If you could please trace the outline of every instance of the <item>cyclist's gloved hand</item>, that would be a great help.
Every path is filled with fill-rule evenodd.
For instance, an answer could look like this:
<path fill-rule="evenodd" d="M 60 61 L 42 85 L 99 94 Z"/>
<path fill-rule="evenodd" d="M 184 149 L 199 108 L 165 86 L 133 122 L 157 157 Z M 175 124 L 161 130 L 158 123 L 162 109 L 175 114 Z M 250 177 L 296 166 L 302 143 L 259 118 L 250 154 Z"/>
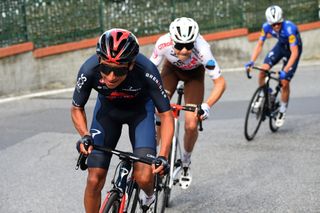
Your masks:
<path fill-rule="evenodd" d="M 250 61 L 246 63 L 245 66 L 246 71 L 247 70 L 253 67 L 254 66 L 254 62 L 252 61 Z"/>
<path fill-rule="evenodd" d="M 158 167 L 162 166 L 162 170 L 160 170 L 159 172 L 155 172 L 158 173 L 162 176 L 163 176 L 169 173 L 170 169 L 170 166 L 167 160 L 164 156 L 158 156 L 155 160 L 154 165 L 155 163 L 156 171 Z"/>
<path fill-rule="evenodd" d="M 286 77 L 287 73 L 283 70 L 282 69 L 279 73 L 279 78 L 280 80 L 284 80 Z"/>
<path fill-rule="evenodd" d="M 91 145 L 93 145 L 93 139 L 91 135 L 85 135 L 77 142 L 77 150 L 78 150 L 78 152 L 80 152 L 85 154 L 89 154 L 91 151 L 92 148 L 89 150 L 89 148 Z M 81 148 L 81 144 L 83 144 L 83 148 Z M 89 150 L 89 153 L 87 152 Z"/>
<path fill-rule="evenodd" d="M 206 103 L 202 103 L 201 105 L 201 109 L 202 109 L 204 113 L 201 115 L 201 119 L 204 120 L 208 118 L 210 114 L 210 106 Z"/>

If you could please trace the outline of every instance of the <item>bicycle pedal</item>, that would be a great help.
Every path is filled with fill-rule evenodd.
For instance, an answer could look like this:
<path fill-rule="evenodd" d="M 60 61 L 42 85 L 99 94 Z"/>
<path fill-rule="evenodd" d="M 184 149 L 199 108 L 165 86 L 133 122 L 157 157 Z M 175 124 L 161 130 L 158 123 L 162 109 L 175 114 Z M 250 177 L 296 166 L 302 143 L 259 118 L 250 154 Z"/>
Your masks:
<path fill-rule="evenodd" d="M 181 159 L 178 159 L 174 164 L 175 167 L 179 167 L 183 164 L 182 163 Z"/>
<path fill-rule="evenodd" d="M 179 184 L 182 189 L 187 189 L 190 185 L 192 181 L 192 177 L 190 172 L 190 168 L 183 168 L 183 170 L 179 179 Z"/>

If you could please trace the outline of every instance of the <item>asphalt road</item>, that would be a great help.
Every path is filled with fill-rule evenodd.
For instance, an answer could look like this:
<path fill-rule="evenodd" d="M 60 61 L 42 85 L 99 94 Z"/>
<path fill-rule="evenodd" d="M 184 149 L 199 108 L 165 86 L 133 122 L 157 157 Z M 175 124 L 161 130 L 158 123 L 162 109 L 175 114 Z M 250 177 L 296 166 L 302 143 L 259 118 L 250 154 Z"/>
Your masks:
<path fill-rule="evenodd" d="M 290 104 L 285 125 L 276 133 L 270 132 L 267 122 L 263 123 L 255 139 L 251 142 L 246 141 L 243 133 L 245 112 L 250 98 L 257 85 L 256 75 L 252 80 L 248 80 L 242 72 L 224 72 L 228 87 L 222 99 L 213 108 L 209 119 L 204 122 L 204 131 L 200 136 L 192 157 L 193 182 L 186 191 L 177 187 L 173 189 L 172 204 L 166 212 L 309 212 L 320 212 L 320 84 L 319 70 L 318 66 L 301 66 L 292 83 L 292 90 Z M 54 213 L 84 212 L 83 203 L 83 193 L 86 180 L 86 172 L 74 170 L 77 157 L 75 146 L 78 136 L 71 123 L 70 110 L 72 92 L 60 94 L 0 103 L 0 126 L 2 131 L 0 138 L 0 213 L 41 213 L 45 212 Z M 125 128 L 119 144 L 118 149 L 129 150 L 127 129 Z M 95 100 L 90 100 L 87 109 L 90 121 Z M 206 89 L 207 95 L 212 84 L 207 78 Z M 111 168 L 112 173 L 117 159 L 114 157 Z M 106 189 L 110 184 L 111 174 L 107 179 Z"/>

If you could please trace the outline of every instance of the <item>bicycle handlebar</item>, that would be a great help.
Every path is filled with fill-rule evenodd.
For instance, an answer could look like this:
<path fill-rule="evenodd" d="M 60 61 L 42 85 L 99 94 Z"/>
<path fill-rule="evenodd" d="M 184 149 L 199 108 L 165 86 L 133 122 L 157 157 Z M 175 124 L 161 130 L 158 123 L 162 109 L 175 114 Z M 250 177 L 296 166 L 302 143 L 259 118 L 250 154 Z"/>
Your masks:
<path fill-rule="evenodd" d="M 250 68 L 265 72 L 269 77 L 275 80 L 279 80 L 279 78 L 272 77 L 271 74 L 278 74 L 278 72 L 276 71 L 269 70 L 263 69 L 259 67 L 254 66 Z M 247 69 L 246 72 L 248 78 L 250 79 L 253 77 L 250 75 L 250 71 L 249 71 L 250 69 Z"/>
<path fill-rule="evenodd" d="M 171 107 L 174 113 L 176 113 L 178 116 L 179 111 L 184 110 L 182 111 L 186 111 L 195 112 L 197 109 L 197 113 L 199 125 L 199 131 L 203 131 L 202 120 L 201 121 L 200 116 L 204 114 L 204 112 L 201 108 L 201 105 L 196 106 L 190 105 L 186 105 L 182 106 L 184 105 L 174 104 L 175 103 L 171 104 Z"/>
<path fill-rule="evenodd" d="M 119 150 L 108 148 L 96 145 L 94 145 L 94 149 L 101 151 L 110 153 L 118 156 L 120 160 L 121 159 L 128 160 L 134 162 L 141 162 L 146 164 L 151 165 L 155 163 L 156 157 L 151 155 L 147 155 L 147 157 L 140 157 L 135 155 L 134 153 L 121 151 Z"/>

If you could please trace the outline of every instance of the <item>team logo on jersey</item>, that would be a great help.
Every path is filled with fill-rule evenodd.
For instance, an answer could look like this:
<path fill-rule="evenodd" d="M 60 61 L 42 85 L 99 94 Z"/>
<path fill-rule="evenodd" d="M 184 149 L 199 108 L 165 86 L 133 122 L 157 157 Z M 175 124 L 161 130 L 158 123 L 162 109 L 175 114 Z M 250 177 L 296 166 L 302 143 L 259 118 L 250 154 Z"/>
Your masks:
<path fill-rule="evenodd" d="M 111 94 L 107 96 L 107 99 L 111 100 L 120 99 L 132 99 L 136 96 L 123 92 L 114 91 L 110 93 Z"/>
<path fill-rule="evenodd" d="M 87 80 L 87 76 L 86 78 L 83 73 L 82 73 L 80 77 L 78 79 L 76 85 L 78 86 L 76 88 L 79 93 L 80 90 Z"/>
<path fill-rule="evenodd" d="M 101 134 L 101 131 L 97 129 L 91 129 L 92 138 L 93 138 L 97 135 Z"/>
<path fill-rule="evenodd" d="M 289 38 L 289 43 L 291 44 L 295 43 L 296 39 L 297 38 L 293 35 L 290 35 Z"/>
<path fill-rule="evenodd" d="M 167 98 L 167 95 L 163 88 L 162 84 L 160 82 L 157 78 L 157 77 L 149 73 L 146 73 L 145 76 L 150 79 L 156 83 L 161 93 L 164 98 Z"/>
<path fill-rule="evenodd" d="M 173 42 L 171 41 L 169 42 L 163 43 L 159 45 L 158 46 L 159 51 L 160 50 L 171 45 L 173 45 Z"/>

